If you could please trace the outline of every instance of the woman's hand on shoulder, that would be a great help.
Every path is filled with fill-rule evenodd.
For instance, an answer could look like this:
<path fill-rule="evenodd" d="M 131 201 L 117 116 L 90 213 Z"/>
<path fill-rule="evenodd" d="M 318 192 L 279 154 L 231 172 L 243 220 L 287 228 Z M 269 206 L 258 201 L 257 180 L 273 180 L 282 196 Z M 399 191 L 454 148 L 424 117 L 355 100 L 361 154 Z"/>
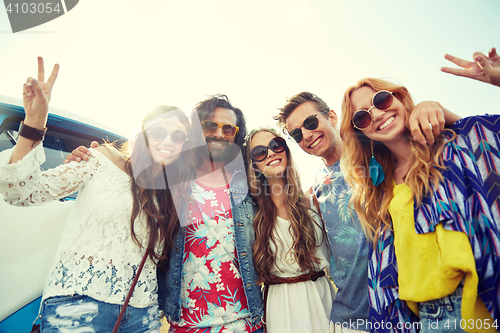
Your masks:
<path fill-rule="evenodd" d="M 425 101 L 418 104 L 412 111 L 409 118 L 409 124 L 411 133 L 415 141 L 416 141 L 423 145 L 428 144 L 433 144 L 436 137 L 440 135 L 444 130 L 445 126 L 448 127 L 452 125 L 462 117 L 455 114 L 442 106 L 440 103 L 432 101 Z"/>
<path fill-rule="evenodd" d="M 119 151 L 111 145 L 100 145 L 94 140 L 89 147 L 96 150 L 108 158 L 112 162 L 121 169 L 124 170 L 124 164 L 126 157 Z M 84 146 L 80 146 L 72 151 L 72 153 L 67 155 L 66 159 L 63 163 L 65 164 L 71 161 L 81 162 L 82 161 L 87 161 L 91 155 L 91 151 Z"/>
<path fill-rule="evenodd" d="M 79 162 L 88 160 L 89 156 L 91 156 L 91 152 L 90 151 L 87 147 L 83 146 L 80 146 L 75 149 L 71 153 L 67 155 L 65 161 L 64 159 L 63 164 L 66 164 L 70 162 L 70 161 L 74 161 Z M 91 145 L 90 143 L 90 148 L 97 148 L 99 145 L 97 141 L 92 141 Z"/>

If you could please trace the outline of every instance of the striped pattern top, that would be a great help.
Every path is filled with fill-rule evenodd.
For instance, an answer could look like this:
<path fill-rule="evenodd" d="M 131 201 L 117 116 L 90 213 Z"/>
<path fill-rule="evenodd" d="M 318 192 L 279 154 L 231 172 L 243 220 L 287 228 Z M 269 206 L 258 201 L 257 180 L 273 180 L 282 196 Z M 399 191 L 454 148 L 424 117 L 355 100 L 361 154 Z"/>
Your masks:
<path fill-rule="evenodd" d="M 444 147 L 443 156 L 446 169 L 442 172 L 444 179 L 433 193 L 425 197 L 422 205 L 414 210 L 416 232 L 420 234 L 434 231 L 436 226 L 441 222 L 446 230 L 462 231 L 467 234 L 472 247 L 479 279 L 478 294 L 485 304 L 493 319 L 500 323 L 500 210 L 500 115 L 486 115 L 464 118 L 452 126 L 458 137 Z M 369 265 L 369 293 L 371 332 L 417 332 L 419 319 L 411 311 L 404 301 L 399 299 L 398 288 L 398 270 L 394 247 L 394 234 L 387 228 L 382 231 L 376 248 L 371 251 Z"/>

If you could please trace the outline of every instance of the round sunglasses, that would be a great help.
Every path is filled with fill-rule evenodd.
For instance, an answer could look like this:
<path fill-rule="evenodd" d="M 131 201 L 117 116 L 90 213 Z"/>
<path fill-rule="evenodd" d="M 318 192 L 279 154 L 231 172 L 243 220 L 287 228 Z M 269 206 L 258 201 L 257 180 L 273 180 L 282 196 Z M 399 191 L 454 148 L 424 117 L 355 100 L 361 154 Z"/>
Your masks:
<path fill-rule="evenodd" d="M 393 93 L 385 90 L 376 92 L 372 99 L 372 106 L 368 110 L 362 109 L 355 112 L 352 118 L 352 122 L 354 127 L 360 130 L 364 130 L 371 126 L 373 119 L 372 115 L 370 111 L 372 108 L 376 108 L 382 111 L 388 110 L 392 105 L 394 100 Z"/>
<path fill-rule="evenodd" d="M 163 141 L 169 134 L 170 136 L 170 140 L 175 144 L 181 144 L 187 141 L 188 137 L 186 133 L 180 130 L 176 130 L 176 131 L 170 133 L 164 128 L 160 126 L 157 126 L 147 131 L 147 136 L 156 141 Z"/>
<path fill-rule="evenodd" d="M 318 126 L 319 125 L 318 114 L 314 114 L 309 116 L 304 120 L 302 125 L 305 129 L 310 130 L 315 130 Z M 300 128 L 296 128 L 289 132 L 289 137 L 294 141 L 297 143 L 301 142 L 303 138 L 303 134 L 301 128 L 299 127 Z M 325 110 L 325 111 L 319 113 L 319 114 L 323 114 L 329 112 L 329 110 Z"/>
<path fill-rule="evenodd" d="M 230 138 L 234 137 L 239 131 L 239 127 L 231 124 L 214 122 L 216 121 L 204 120 L 206 121 L 201 121 L 202 128 L 205 133 L 210 135 L 215 133 L 219 127 L 222 129 L 222 133 L 225 137 Z"/>
<path fill-rule="evenodd" d="M 278 153 L 285 151 L 286 147 L 286 142 L 283 138 L 279 137 L 274 137 L 276 138 L 271 139 L 268 146 L 258 145 L 251 149 L 250 154 L 250 158 L 255 162 L 260 162 L 266 159 L 268 153 L 268 149 L 271 149 L 273 152 Z"/>

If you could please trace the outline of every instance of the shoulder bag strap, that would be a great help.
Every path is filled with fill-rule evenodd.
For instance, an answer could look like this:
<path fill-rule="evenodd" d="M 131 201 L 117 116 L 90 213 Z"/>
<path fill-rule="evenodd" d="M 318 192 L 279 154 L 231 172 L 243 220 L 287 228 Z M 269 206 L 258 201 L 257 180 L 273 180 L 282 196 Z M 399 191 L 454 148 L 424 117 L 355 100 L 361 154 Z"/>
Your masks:
<path fill-rule="evenodd" d="M 139 277 L 141 273 L 146 260 L 149 254 L 149 251 L 146 251 L 137 272 L 130 289 L 128 293 L 123 306 L 120 312 L 116 322 L 113 329 L 112 333 L 117 333 L 119 327 L 130 299 Z"/>
<path fill-rule="evenodd" d="M 326 233 L 326 226 L 323 218 L 322 215 L 319 205 L 319 203 L 315 194 L 313 193 L 312 195 L 313 201 L 315 205 L 317 210 L 317 214 L 318 214 L 323 224 L 323 227 Z"/>

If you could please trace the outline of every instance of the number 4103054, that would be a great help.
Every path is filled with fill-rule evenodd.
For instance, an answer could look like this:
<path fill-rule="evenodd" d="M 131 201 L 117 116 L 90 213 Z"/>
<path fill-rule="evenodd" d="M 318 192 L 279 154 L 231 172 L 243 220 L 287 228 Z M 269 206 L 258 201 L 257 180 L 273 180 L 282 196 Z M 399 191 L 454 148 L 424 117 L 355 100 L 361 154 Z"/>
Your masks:
<path fill-rule="evenodd" d="M 49 14 L 53 12 L 59 13 L 63 10 L 60 8 L 60 4 L 56 2 L 55 6 L 52 6 L 52 3 L 14 3 L 16 4 L 9 3 L 6 8 L 6 10 L 9 14 L 13 12 L 17 14 L 22 13 L 26 14 L 29 13 L 35 14 L 33 13 L 45 13 Z"/>
<path fill-rule="evenodd" d="M 470 319 L 468 320 L 462 319 L 459 321 L 455 320 L 457 319 L 451 320 L 447 319 L 444 325 L 444 327 L 448 329 L 457 329 L 459 326 L 461 330 L 468 329 L 474 330 L 494 328 L 498 330 L 497 320 L 489 319 Z"/>

